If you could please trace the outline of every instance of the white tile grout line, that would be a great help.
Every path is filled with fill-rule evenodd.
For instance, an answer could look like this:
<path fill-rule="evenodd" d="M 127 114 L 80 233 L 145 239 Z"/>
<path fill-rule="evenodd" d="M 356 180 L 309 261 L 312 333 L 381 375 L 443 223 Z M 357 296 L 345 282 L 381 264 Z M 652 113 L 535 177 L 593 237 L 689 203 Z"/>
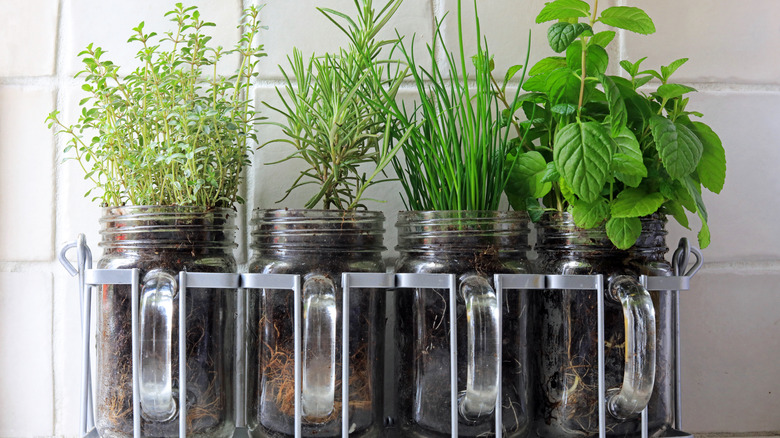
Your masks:
<path fill-rule="evenodd" d="M 56 262 L 52 261 L 51 277 L 52 287 L 52 343 L 51 347 L 52 369 L 52 429 L 53 435 L 62 435 L 66 432 L 61 430 L 60 419 L 61 411 L 64 407 L 62 403 L 63 395 L 59 393 L 58 367 L 56 358 L 55 339 L 56 332 L 55 327 L 56 314 L 54 294 L 58 293 L 55 289 L 56 285 L 54 278 L 55 276 Z M 61 203 L 63 198 L 60 193 L 62 189 L 62 171 L 59 165 L 61 160 L 60 149 L 61 142 L 59 137 L 54 135 L 54 127 L 51 129 L 54 166 L 54 177 L 52 223 L 53 230 L 52 235 L 55 261 L 60 239 L 58 227 L 58 217 L 62 214 Z M 55 110 L 60 110 L 63 102 L 62 95 L 62 84 L 60 79 L 64 70 L 64 59 L 62 55 L 62 38 L 64 15 L 64 0 L 60 0 L 56 3 L 58 8 L 57 17 L 57 29 L 55 35 L 55 69 L 54 73 L 55 103 Z"/>

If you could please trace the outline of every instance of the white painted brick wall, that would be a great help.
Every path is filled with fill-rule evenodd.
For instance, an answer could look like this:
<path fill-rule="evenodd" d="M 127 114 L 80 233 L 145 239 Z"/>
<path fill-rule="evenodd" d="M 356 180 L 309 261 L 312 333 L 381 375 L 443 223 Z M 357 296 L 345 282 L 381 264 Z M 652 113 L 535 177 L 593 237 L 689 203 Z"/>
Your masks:
<path fill-rule="evenodd" d="M 780 213 L 780 154 L 777 116 L 780 112 L 780 3 L 776 0 L 656 0 L 640 3 L 654 19 L 659 32 L 649 37 L 622 35 L 610 55 L 633 59 L 649 55 L 648 65 L 656 66 L 680 57 L 692 58 L 676 77 L 702 90 L 692 98 L 691 107 L 704 113 L 706 121 L 720 134 L 727 151 L 729 171 L 723 194 L 707 198 L 714 242 L 705 252 L 707 264 L 683 299 L 683 338 L 685 425 L 690 432 L 733 434 L 751 432 L 775 435 L 780 429 L 780 324 L 779 309 L 780 237 L 776 223 Z M 63 143 L 44 127 L 43 117 L 54 107 L 72 122 L 80 94 L 79 83 L 71 78 L 80 67 L 76 53 L 92 40 L 110 52 L 109 57 L 124 66 L 131 62 L 136 48 L 124 44 L 134 25 L 145 19 L 149 28 L 160 28 L 167 3 L 156 0 L 121 2 L 117 0 L 0 0 L 0 437 L 75 436 L 77 423 L 79 323 L 76 285 L 55 261 L 57 248 L 83 231 L 97 253 L 99 208 L 82 196 L 88 187 L 73 162 L 60 165 Z M 320 6 L 351 10 L 350 0 L 269 0 L 262 17 L 269 28 L 262 36 L 268 52 L 254 93 L 257 101 L 277 101 L 273 87 L 281 84 L 278 67 L 295 46 L 307 53 L 334 49 L 345 40 L 313 7 Z M 529 27 L 533 29 L 532 61 L 548 54 L 544 27 L 532 23 L 544 0 L 488 0 L 480 2 L 483 33 L 487 36 L 499 71 L 523 61 Z M 248 258 L 246 213 L 255 207 L 274 207 L 296 172 L 296 162 L 270 168 L 261 164 L 288 155 L 281 145 L 256 152 L 245 190 L 249 204 L 239 214 L 242 232 L 237 257 L 242 264 Z M 456 0 L 407 0 L 391 26 L 423 43 L 431 38 L 434 20 L 456 6 Z M 219 24 L 214 36 L 218 43 L 229 47 L 237 34 L 234 24 L 247 0 L 203 0 L 198 2 L 205 17 Z M 390 196 L 390 202 L 376 206 L 387 214 L 387 246 L 395 246 L 395 214 L 402 207 L 397 184 L 373 189 L 376 197 Z M 454 12 L 443 29 L 452 50 L 458 48 Z M 298 191 L 283 205 L 300 206 L 310 194 Z M 279 134 L 275 128 L 263 127 L 259 134 L 261 143 Z M 673 227 L 669 242 L 695 234 Z M 602 0 L 601 6 L 635 4 L 628 0 Z M 473 33 L 469 24 L 466 44 L 474 44 Z"/>

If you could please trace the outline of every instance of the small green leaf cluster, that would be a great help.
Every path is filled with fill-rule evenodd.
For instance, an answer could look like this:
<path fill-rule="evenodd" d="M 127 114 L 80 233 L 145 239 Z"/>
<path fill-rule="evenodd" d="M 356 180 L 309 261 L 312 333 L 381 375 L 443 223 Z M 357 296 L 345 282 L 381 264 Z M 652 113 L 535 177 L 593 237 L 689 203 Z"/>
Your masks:
<path fill-rule="evenodd" d="M 82 89 L 90 95 L 80 101 L 81 112 L 77 123 L 69 126 L 60 121 L 57 110 L 48 116 L 49 127 L 56 126 L 58 133 L 69 135 L 65 152 L 78 162 L 94 187 L 84 196 L 89 196 L 95 188 L 99 192 L 94 198 L 104 206 L 131 205 L 192 205 L 208 207 L 228 207 L 243 202 L 238 193 L 243 167 L 249 164 L 248 140 L 255 140 L 254 127 L 258 119 L 247 91 L 251 84 L 259 58 L 265 56 L 262 46 L 254 43 L 259 30 L 259 8 L 253 7 L 245 10 L 241 21 L 245 31 L 234 49 L 208 46 L 211 38 L 203 32 L 215 24 L 203 20 L 197 7 L 178 4 L 166 14 L 175 25 L 175 30 L 160 36 L 155 32 L 146 32 L 142 21 L 127 42 L 142 45 L 136 56 L 141 65 L 126 76 L 120 75 L 120 68 L 105 57 L 106 51 L 91 44 L 79 54 L 85 67 L 75 76 L 84 78 Z M 238 55 L 241 67 L 230 78 L 217 75 L 217 63 L 229 55 Z"/>
<path fill-rule="evenodd" d="M 398 104 L 391 108 L 405 124 L 402 131 L 411 135 L 403 144 L 404 158 L 394 158 L 394 165 L 405 192 L 404 201 L 406 208 L 412 210 L 497 210 L 512 167 L 504 167 L 504 161 L 509 151 L 509 127 L 500 121 L 501 104 L 492 88 L 494 63 L 486 43 L 482 41 L 478 12 L 474 3 L 476 21 L 477 53 L 471 59 L 475 69 L 473 82 L 466 69 L 467 56 L 464 49 L 461 1 L 458 2 L 459 62 L 448 49 L 441 32 L 441 20 L 437 24 L 433 45 L 427 46 L 430 59 L 436 60 L 436 45 L 440 43 L 447 62 L 443 69 L 433 60 L 429 70 L 419 66 L 413 50 L 401 45 L 401 51 L 410 67 L 419 93 L 419 102 L 410 110 Z M 509 72 L 504 83 L 504 91 L 507 81 L 518 72 L 519 68 Z"/>
<path fill-rule="evenodd" d="M 608 236 L 618 248 L 624 249 L 633 245 L 641 232 L 640 217 L 659 212 L 674 216 L 683 226 L 689 227 L 685 209 L 701 217 L 700 247 L 706 247 L 710 241 L 706 210 L 701 196 L 702 186 L 716 193 L 722 189 L 726 166 L 724 149 L 716 134 L 707 125 L 690 119 L 701 114 L 685 110 L 692 87 L 668 82 L 670 77 L 687 59 L 678 60 L 660 70 L 640 70 L 641 63 L 620 62 L 631 79 L 606 74 L 609 61 L 606 48 L 616 35 L 613 30 L 594 32 L 597 22 L 642 34 L 654 33 L 655 27 L 649 16 L 639 8 L 623 6 L 610 7 L 597 16 L 598 0 L 592 6 L 583 0 L 556 0 L 545 5 L 536 22 L 556 21 L 547 32 L 551 49 L 566 56 L 552 56 L 541 60 L 530 69 L 529 78 L 523 85 L 525 92 L 511 106 L 522 110 L 527 120 L 521 121 L 510 107 L 507 118 L 527 133 L 518 137 L 506 162 L 512 173 L 506 192 L 514 209 L 528 209 L 534 219 L 548 209 L 570 212 L 578 226 L 588 228 L 605 225 Z M 645 94 L 639 89 L 655 78 L 661 82 L 655 91 Z"/>
<path fill-rule="evenodd" d="M 402 145 L 393 143 L 399 123 L 385 110 L 387 99 L 393 100 L 407 73 L 405 68 L 397 62 L 381 56 L 383 48 L 397 44 L 397 40 L 377 40 L 376 35 L 387 23 L 404 0 L 390 0 L 378 11 L 374 9 L 372 0 L 354 0 L 358 15 L 354 18 L 332 9 L 318 8 L 327 18 L 349 37 L 350 45 L 336 54 L 312 55 L 306 62 L 297 48 L 289 59 L 291 75 L 280 67 L 286 81 L 285 90 L 276 89 L 282 106 L 265 105 L 286 118 L 286 124 L 272 123 L 282 128 L 285 137 L 262 144 L 281 143 L 292 145 L 296 150 L 280 162 L 296 158 L 307 163 L 282 200 L 294 190 L 306 185 L 320 186 L 304 207 L 313 208 L 319 204 L 325 209 L 352 210 L 366 207 L 361 203 L 366 188 L 389 179 L 379 179 Z M 371 168 L 367 174 L 365 167 Z"/>

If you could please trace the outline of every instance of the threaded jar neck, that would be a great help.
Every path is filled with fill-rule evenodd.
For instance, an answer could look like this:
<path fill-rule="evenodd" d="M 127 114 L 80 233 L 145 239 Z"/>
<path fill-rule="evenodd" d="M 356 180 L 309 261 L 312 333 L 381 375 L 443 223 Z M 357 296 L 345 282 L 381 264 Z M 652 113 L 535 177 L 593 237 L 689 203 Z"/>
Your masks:
<path fill-rule="evenodd" d="M 665 215 L 658 213 L 640 218 L 642 225 L 642 232 L 634 245 L 626 251 L 620 250 L 609 240 L 604 225 L 587 230 L 577 227 L 571 214 L 567 212 L 549 212 L 544 214 L 541 220 L 536 224 L 537 234 L 536 250 L 540 252 L 551 251 L 602 253 L 606 255 L 617 252 L 641 253 L 661 257 L 668 251 L 665 240 L 667 233 L 665 226 L 666 220 Z"/>
<path fill-rule="evenodd" d="M 500 254 L 525 254 L 530 248 L 528 244 L 528 216 L 525 212 L 511 211 L 408 211 L 399 213 L 396 227 L 398 231 L 398 243 L 396 250 L 400 253 L 463 253 L 470 254 L 488 251 L 494 251 Z"/>
<path fill-rule="evenodd" d="M 302 209 L 256 209 L 251 220 L 252 249 L 259 252 L 297 252 L 380 253 L 386 249 L 383 242 L 384 228 L 384 216 L 382 212 L 365 211 L 312 210 Z"/>
<path fill-rule="evenodd" d="M 237 247 L 235 240 L 237 228 L 235 224 L 235 211 L 225 208 L 208 208 L 192 206 L 129 206 L 125 207 L 108 207 L 103 209 L 103 214 L 100 220 L 102 240 L 99 245 L 109 251 L 116 250 L 128 251 L 137 250 L 181 250 L 198 251 L 211 250 L 219 252 L 229 251 Z"/>

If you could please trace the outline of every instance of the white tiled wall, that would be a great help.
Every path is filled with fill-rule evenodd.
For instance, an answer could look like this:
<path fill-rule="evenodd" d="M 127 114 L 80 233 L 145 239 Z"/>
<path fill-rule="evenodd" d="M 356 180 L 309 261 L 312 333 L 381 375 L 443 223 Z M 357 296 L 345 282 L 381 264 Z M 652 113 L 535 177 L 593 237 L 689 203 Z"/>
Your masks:
<path fill-rule="evenodd" d="M 701 89 L 690 103 L 720 135 L 728 152 L 728 179 L 722 195 L 707 197 L 714 243 L 705 252 L 707 264 L 683 298 L 683 336 L 685 429 L 702 433 L 778 435 L 780 428 L 780 236 L 777 223 L 780 216 L 780 128 L 776 120 L 780 110 L 780 3 L 776 0 L 658 0 L 638 3 L 652 15 L 659 33 L 648 37 L 620 35 L 611 55 L 633 60 L 646 55 L 650 67 L 681 57 L 692 58 L 676 77 Z M 78 343 L 78 300 L 75 286 L 56 261 L 56 249 L 83 231 L 96 249 L 99 208 L 81 195 L 88 189 L 74 163 L 60 164 L 62 143 L 43 125 L 46 114 L 56 107 L 72 122 L 81 87 L 71 76 L 80 69 L 76 53 L 92 40 L 109 51 L 109 57 L 123 65 L 131 63 L 133 51 L 125 42 L 133 26 L 145 19 L 148 29 L 165 23 L 161 13 L 174 3 L 155 0 L 0 0 L 0 437 L 69 436 L 77 435 Z M 320 52 L 338 47 L 344 40 L 314 6 L 350 10 L 352 0 L 268 0 L 263 16 L 268 29 L 262 36 L 270 57 L 265 58 L 254 94 L 257 102 L 276 100 L 273 87 L 282 83 L 277 64 L 284 64 L 293 47 Z M 533 29 L 531 60 L 547 55 L 545 27 L 532 23 L 544 0 L 480 0 L 482 32 L 487 36 L 499 71 L 523 61 L 529 28 Z M 249 203 L 241 215 L 255 207 L 273 207 L 294 175 L 296 163 L 270 167 L 262 164 L 288 154 L 281 145 L 256 152 L 245 189 Z M 409 39 L 413 33 L 420 43 L 430 41 L 435 20 L 456 6 L 456 0 L 406 0 L 387 32 L 395 27 Z M 237 34 L 234 23 L 248 0 L 198 0 L 203 16 L 217 23 L 216 43 L 230 47 Z M 401 207 L 398 184 L 377 188 L 374 196 L 390 196 L 389 202 L 375 206 L 387 215 L 388 247 L 395 244 L 395 214 Z M 452 50 L 458 46 L 453 12 L 443 28 Z M 242 263 L 247 258 L 246 223 L 242 223 L 243 234 L 237 256 Z M 310 195 L 299 191 L 283 205 L 297 207 Z M 279 134 L 274 128 L 264 127 L 259 134 L 262 142 Z M 693 233 L 673 227 L 670 243 Z M 628 0 L 602 0 L 601 6 L 635 4 Z M 474 30 L 467 25 L 466 45 L 474 44 Z M 410 89 L 402 96 L 412 99 Z"/>

